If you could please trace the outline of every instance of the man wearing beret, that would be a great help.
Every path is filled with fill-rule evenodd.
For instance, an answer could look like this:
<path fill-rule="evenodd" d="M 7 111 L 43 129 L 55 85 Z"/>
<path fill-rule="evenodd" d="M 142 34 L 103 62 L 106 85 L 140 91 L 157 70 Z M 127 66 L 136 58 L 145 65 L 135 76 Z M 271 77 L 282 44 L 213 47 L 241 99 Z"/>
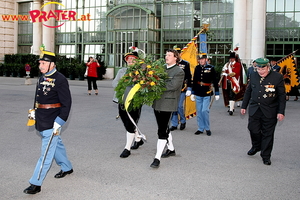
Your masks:
<path fill-rule="evenodd" d="M 249 113 L 248 130 L 249 128 L 252 144 L 252 148 L 248 151 L 248 155 L 252 156 L 261 150 L 260 154 L 265 165 L 271 165 L 271 161 L 270 159 L 273 146 L 274 138 L 275 127 L 278 121 L 282 121 L 284 118 L 284 114 L 286 103 L 285 98 L 286 96 L 284 83 L 282 75 L 272 70 L 268 59 L 264 58 L 259 58 L 255 60 L 257 65 L 257 72 L 250 74 L 250 78 L 249 83 L 246 90 L 241 108 L 241 113 L 243 116 L 246 112 L 246 108 L 247 108 L 249 104 Z"/>
<path fill-rule="evenodd" d="M 68 118 L 71 106 L 71 96 L 67 79 L 62 74 L 57 71 L 55 63 L 55 54 L 48 51 L 42 51 L 41 57 L 39 60 L 39 68 L 42 75 L 39 79 L 37 85 L 37 89 L 35 99 L 35 108 L 30 113 L 31 118 L 35 118 L 36 120 L 35 126 L 42 138 L 42 142 L 41 155 L 37 163 L 33 174 L 30 180 L 29 179 L 30 186 L 24 190 L 24 193 L 29 194 L 35 194 L 41 191 L 41 186 L 51 166 L 53 159 L 55 160 L 57 164 L 61 167 L 61 171 L 54 176 L 56 178 L 62 178 L 73 172 L 71 163 L 67 157 L 66 150 L 60 135 L 61 126 L 64 125 Z"/>

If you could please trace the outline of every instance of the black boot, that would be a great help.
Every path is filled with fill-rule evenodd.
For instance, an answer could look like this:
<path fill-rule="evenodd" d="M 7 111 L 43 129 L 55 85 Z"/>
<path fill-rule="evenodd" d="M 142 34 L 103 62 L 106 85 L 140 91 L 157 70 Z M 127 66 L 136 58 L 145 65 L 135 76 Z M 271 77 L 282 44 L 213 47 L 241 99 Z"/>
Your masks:
<path fill-rule="evenodd" d="M 150 166 L 150 167 L 154 168 L 158 168 L 160 164 L 160 159 L 159 161 L 156 157 L 153 162 Z"/>
<path fill-rule="evenodd" d="M 141 140 L 138 142 L 135 141 L 133 146 L 131 146 L 131 149 L 138 149 L 140 145 L 141 147 L 144 143 L 143 140 Z"/>
<path fill-rule="evenodd" d="M 35 194 L 41 191 L 41 186 L 37 186 L 32 184 L 27 188 L 23 191 L 23 192 L 27 194 Z"/>
<path fill-rule="evenodd" d="M 122 158 L 126 158 L 131 154 L 129 150 L 125 149 L 124 149 L 120 156 Z"/>

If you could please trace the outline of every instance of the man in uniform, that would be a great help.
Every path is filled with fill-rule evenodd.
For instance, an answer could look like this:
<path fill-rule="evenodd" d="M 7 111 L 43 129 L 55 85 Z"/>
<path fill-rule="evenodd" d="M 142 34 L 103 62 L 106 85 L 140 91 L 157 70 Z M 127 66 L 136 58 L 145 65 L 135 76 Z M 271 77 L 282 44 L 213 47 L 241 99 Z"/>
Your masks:
<path fill-rule="evenodd" d="M 71 162 L 68 160 L 65 147 L 59 134 L 62 126 L 64 125 L 68 118 L 71 106 L 71 96 L 67 79 L 59 72 L 57 71 L 55 63 L 56 59 L 54 53 L 47 51 L 42 51 L 42 56 L 39 60 L 39 68 L 42 75 L 39 79 L 37 85 L 37 89 L 35 99 L 35 109 L 31 110 L 30 117 L 36 119 L 35 127 L 39 131 L 42 138 L 42 142 L 41 155 L 36 165 L 33 175 L 29 181 L 30 186 L 24 190 L 24 193 L 29 194 L 35 194 L 41 191 L 41 186 L 52 163 L 53 159 L 55 160 L 57 164 L 61 167 L 61 171 L 54 176 L 56 178 L 62 178 L 73 172 Z"/>
<path fill-rule="evenodd" d="M 158 133 L 157 149 L 155 157 L 153 163 L 149 166 L 153 168 L 158 168 L 160 164 L 160 158 L 162 157 L 166 158 L 167 157 L 176 155 L 174 146 L 172 140 L 172 135 L 169 128 L 169 123 L 172 113 L 177 110 L 180 96 L 181 88 L 184 78 L 184 74 L 183 70 L 179 68 L 177 64 L 180 59 L 179 53 L 173 49 L 169 49 L 166 53 L 165 59 L 166 61 L 167 67 L 166 71 L 169 77 L 165 80 L 166 84 L 166 89 L 162 94 L 160 99 L 155 100 L 152 106 L 153 107 L 158 127 Z M 167 150 L 162 156 L 162 152 L 167 144 Z"/>
<path fill-rule="evenodd" d="M 246 113 L 246 109 L 249 104 L 249 117 L 248 128 L 250 132 L 252 147 L 248 152 L 250 156 L 254 155 L 261 150 L 261 155 L 264 165 L 271 165 L 271 161 L 270 159 L 273 146 L 274 136 L 275 127 L 277 123 L 277 120 L 280 121 L 284 119 L 284 113 L 286 104 L 285 97 L 286 96 L 284 83 L 282 75 L 272 70 L 269 64 L 269 60 L 265 58 L 256 58 L 257 68 L 257 72 L 250 74 L 250 80 L 244 96 L 241 112 L 242 116 Z"/>
<path fill-rule="evenodd" d="M 190 96 L 191 94 L 191 75 L 190 66 L 189 62 L 186 61 L 180 58 L 180 60 L 178 64 L 181 69 L 185 72 L 185 75 L 181 91 L 180 98 L 177 111 L 172 113 L 171 123 L 171 127 L 170 130 L 172 131 L 176 130 L 178 125 L 178 121 L 180 121 L 180 130 L 184 130 L 186 126 L 186 119 L 184 109 L 184 104 L 186 96 Z M 176 48 L 175 50 L 180 50 L 180 48 Z"/>
<path fill-rule="evenodd" d="M 277 65 L 277 60 L 275 58 L 271 58 L 270 62 L 271 66 L 271 69 L 274 71 L 279 72 L 281 68 L 281 67 Z"/>
<path fill-rule="evenodd" d="M 234 110 L 234 106 L 236 98 L 236 94 L 238 94 L 241 90 L 243 82 L 242 70 L 242 66 L 238 59 L 237 60 L 238 56 L 235 52 L 231 52 L 229 58 L 229 62 L 227 62 L 224 66 L 222 70 L 222 75 L 221 79 L 222 83 L 223 94 L 225 105 L 227 107 L 229 103 L 229 115 L 233 115 Z"/>
<path fill-rule="evenodd" d="M 207 64 L 207 55 L 204 53 L 197 56 L 198 63 L 200 64 L 196 66 L 193 78 L 192 93 L 191 98 L 192 102 L 196 100 L 196 106 L 197 118 L 198 130 L 194 133 L 197 135 L 202 134 L 206 129 L 206 135 L 211 136 L 210 124 L 209 119 L 209 114 L 210 104 L 213 93 L 212 86 L 215 88 L 215 99 L 219 101 L 219 92 L 218 81 L 217 83 L 215 68 L 212 66 Z"/>

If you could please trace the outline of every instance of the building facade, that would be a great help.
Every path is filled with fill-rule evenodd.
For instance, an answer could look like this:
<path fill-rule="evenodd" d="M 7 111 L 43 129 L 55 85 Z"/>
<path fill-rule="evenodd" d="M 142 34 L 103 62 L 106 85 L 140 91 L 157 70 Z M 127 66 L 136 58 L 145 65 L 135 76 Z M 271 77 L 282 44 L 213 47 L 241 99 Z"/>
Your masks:
<path fill-rule="evenodd" d="M 244 63 L 250 64 L 252 60 L 261 57 L 273 57 L 282 58 L 300 47 L 300 0 L 150 0 L 108 0 L 104 1 L 86 0 L 76 0 L 72 1 L 62 0 L 57 1 L 37 0 L 30 1 L 20 0 L 13 1 L 1 0 L 0 14 L 2 18 L 0 24 L 0 34 L 4 36 L 0 40 L 3 47 L 0 51 L 0 60 L 3 60 L 3 54 L 20 53 L 28 53 L 39 54 L 39 46 L 45 43 L 46 49 L 54 51 L 58 54 L 73 57 L 78 57 L 86 61 L 89 56 L 101 55 L 101 59 L 106 63 L 107 69 L 106 78 L 113 78 L 119 68 L 123 66 L 122 57 L 128 50 L 129 46 L 136 46 L 149 54 L 154 54 L 161 58 L 167 49 L 176 45 L 182 48 L 197 34 L 203 24 L 210 24 L 211 36 L 207 42 L 208 46 L 208 53 L 213 59 L 215 65 L 222 65 L 226 62 L 229 52 L 238 44 L 240 57 Z M 39 22 L 33 22 L 32 16 L 27 18 L 31 10 L 43 10 L 51 20 Z M 64 21 L 61 14 L 59 19 L 55 19 L 59 14 L 50 16 L 51 10 L 66 10 L 76 12 L 76 20 L 66 11 Z M 7 18 L 7 15 L 16 15 L 15 20 Z"/>

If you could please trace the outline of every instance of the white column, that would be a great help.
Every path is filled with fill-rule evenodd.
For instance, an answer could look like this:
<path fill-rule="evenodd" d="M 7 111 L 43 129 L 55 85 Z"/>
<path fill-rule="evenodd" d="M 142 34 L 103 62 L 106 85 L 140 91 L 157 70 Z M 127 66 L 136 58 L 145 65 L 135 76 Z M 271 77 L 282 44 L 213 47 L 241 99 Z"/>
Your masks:
<path fill-rule="evenodd" d="M 40 50 L 39 48 L 42 43 L 42 33 L 43 35 L 42 28 L 42 24 L 40 22 L 36 22 L 34 23 L 33 24 L 33 43 L 31 51 L 32 54 L 38 55 L 40 54 Z M 41 5 L 41 0 L 34 0 L 33 5 L 33 10 L 40 10 Z"/>
<path fill-rule="evenodd" d="M 252 17 L 252 37 L 251 48 L 252 46 L 251 53 L 251 58 L 255 59 L 260 57 L 264 57 L 265 55 L 265 42 L 266 22 L 266 0 L 253 0 Z"/>
<path fill-rule="evenodd" d="M 57 28 L 50 28 L 43 25 L 43 40 L 42 38 L 43 43 L 45 46 L 46 50 L 53 52 L 54 52 L 55 48 L 55 29 Z M 47 13 L 51 10 L 55 10 L 55 4 L 50 4 L 43 7 L 44 12 L 45 10 Z M 56 19 L 52 18 L 46 22 L 41 22 L 44 24 L 50 26 L 55 26 L 55 20 Z M 45 4 L 51 1 L 48 0 L 45 0 L 44 3 Z"/>
<path fill-rule="evenodd" d="M 246 7 L 247 3 L 247 0 L 235 0 L 234 3 L 234 15 L 233 34 L 233 44 L 232 48 L 234 49 L 237 43 L 238 44 L 239 44 L 240 49 L 239 47 L 238 53 L 241 59 L 245 58 L 246 40 L 246 16 L 247 11 Z"/>

